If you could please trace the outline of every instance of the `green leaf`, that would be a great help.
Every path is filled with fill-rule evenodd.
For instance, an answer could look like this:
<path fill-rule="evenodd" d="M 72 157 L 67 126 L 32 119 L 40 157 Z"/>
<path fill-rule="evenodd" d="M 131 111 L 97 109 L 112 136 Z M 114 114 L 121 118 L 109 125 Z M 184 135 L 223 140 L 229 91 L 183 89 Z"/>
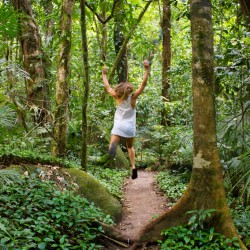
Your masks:
<path fill-rule="evenodd" d="M 40 243 L 39 242 L 38 247 L 39 249 L 42 250 L 46 249 L 46 243 L 44 242 Z"/>

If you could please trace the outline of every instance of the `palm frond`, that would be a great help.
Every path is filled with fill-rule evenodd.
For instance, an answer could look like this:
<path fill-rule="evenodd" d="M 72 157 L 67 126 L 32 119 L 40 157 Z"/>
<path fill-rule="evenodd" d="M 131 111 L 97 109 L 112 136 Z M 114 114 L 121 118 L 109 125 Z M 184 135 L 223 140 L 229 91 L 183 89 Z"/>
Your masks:
<path fill-rule="evenodd" d="M 0 106 L 0 126 L 5 127 L 13 127 L 16 119 L 16 112 L 14 110 L 7 106 Z"/>
<path fill-rule="evenodd" d="M 0 36 L 7 38 L 13 38 L 17 37 L 19 28 L 18 15 L 18 14 L 10 5 L 6 4 L 2 4 L 1 6 L 0 4 L 0 17 L 1 15 L 0 24 Z"/>
<path fill-rule="evenodd" d="M 249 198 L 250 194 L 250 187 L 249 189 L 250 183 L 250 150 L 248 150 L 248 151 L 241 155 L 230 160 L 228 169 L 230 173 L 231 178 L 231 182 L 234 179 L 232 187 L 230 191 L 231 192 L 235 189 L 241 190 L 240 191 L 240 196 L 243 197 L 244 195 Z"/>
<path fill-rule="evenodd" d="M 0 187 L 1 187 L 8 184 L 19 182 L 21 180 L 21 176 L 17 171 L 13 170 L 9 170 L 3 169 L 4 170 L 0 170 Z"/>

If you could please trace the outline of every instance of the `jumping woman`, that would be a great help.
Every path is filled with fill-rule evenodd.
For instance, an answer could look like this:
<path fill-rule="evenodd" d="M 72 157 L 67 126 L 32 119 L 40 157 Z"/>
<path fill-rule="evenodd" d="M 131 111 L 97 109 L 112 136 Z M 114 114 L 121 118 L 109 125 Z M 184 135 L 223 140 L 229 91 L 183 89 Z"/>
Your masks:
<path fill-rule="evenodd" d="M 145 59 L 143 63 L 144 65 L 145 71 L 143 79 L 138 89 L 133 93 L 133 87 L 131 83 L 127 82 L 122 82 L 117 85 L 114 89 L 110 86 L 107 77 L 107 70 L 105 65 L 102 70 L 102 75 L 103 81 L 105 88 L 110 95 L 114 98 L 117 106 L 114 118 L 114 124 L 113 128 L 111 132 L 111 136 L 109 148 L 109 153 L 112 158 L 114 158 L 116 154 L 116 149 L 121 139 L 125 139 L 127 149 L 132 169 L 132 179 L 136 179 L 138 177 L 136 168 L 135 163 L 135 151 L 133 145 L 134 138 L 136 134 L 136 111 L 135 107 L 136 105 L 136 101 L 139 96 L 143 91 L 146 85 L 149 74 L 149 62 Z"/>

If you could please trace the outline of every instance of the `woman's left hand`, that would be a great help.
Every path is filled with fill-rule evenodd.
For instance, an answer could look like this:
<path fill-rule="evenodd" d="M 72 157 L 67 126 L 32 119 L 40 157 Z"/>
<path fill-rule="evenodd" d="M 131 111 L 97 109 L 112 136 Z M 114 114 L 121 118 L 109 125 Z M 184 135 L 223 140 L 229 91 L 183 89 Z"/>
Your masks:
<path fill-rule="evenodd" d="M 107 73 L 107 67 L 104 65 L 102 69 L 102 72 L 105 76 Z"/>
<path fill-rule="evenodd" d="M 143 62 L 145 70 L 146 69 L 150 68 L 149 67 L 149 61 L 148 60 L 144 60 Z"/>

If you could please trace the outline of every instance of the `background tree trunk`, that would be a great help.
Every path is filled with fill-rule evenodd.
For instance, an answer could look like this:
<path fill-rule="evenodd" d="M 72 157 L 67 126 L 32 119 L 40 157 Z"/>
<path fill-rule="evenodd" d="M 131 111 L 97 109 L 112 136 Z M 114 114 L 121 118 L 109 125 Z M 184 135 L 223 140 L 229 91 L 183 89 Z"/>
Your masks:
<path fill-rule="evenodd" d="M 241 8 L 242 12 L 244 15 L 246 20 L 246 24 L 248 28 L 249 31 L 250 29 L 250 1 L 248 0 L 239 0 L 239 1 Z"/>
<path fill-rule="evenodd" d="M 62 157 L 66 155 L 67 128 L 68 126 L 68 113 L 69 91 L 69 82 L 68 78 L 70 69 L 69 70 L 70 62 L 71 36 L 72 16 L 74 4 L 75 0 L 63 0 L 61 12 L 60 23 L 60 34 L 58 66 L 57 74 L 56 91 L 56 106 L 54 126 L 54 138 L 55 140 L 52 144 L 52 155 Z"/>
<path fill-rule="evenodd" d="M 81 0 L 80 4 L 81 12 L 81 21 L 82 41 L 83 61 L 84 74 L 83 81 L 83 86 L 84 92 L 82 100 L 82 146 L 81 165 L 82 169 L 86 171 L 87 169 L 87 107 L 88 103 L 89 87 L 90 82 L 89 73 L 88 55 L 87 36 L 86 19 L 86 15 L 85 10 L 86 12 L 85 0 Z"/>
<path fill-rule="evenodd" d="M 113 66 L 109 74 L 108 79 L 109 77 L 109 81 L 111 84 L 115 73 L 116 68 L 117 68 L 120 61 L 123 55 L 126 50 L 127 46 L 127 44 L 129 40 L 133 34 L 133 33 L 137 27 L 141 20 L 148 8 L 152 1 L 151 0 L 147 2 L 147 3 L 141 12 L 137 19 L 137 21 L 126 36 L 121 46 L 119 51 L 113 64 Z"/>
<path fill-rule="evenodd" d="M 53 14 L 53 4 L 52 0 L 46 0 L 44 3 L 44 10 L 46 14 L 47 18 L 46 23 L 45 42 L 46 45 L 50 47 L 51 50 L 52 48 L 53 43 L 54 29 L 54 21 L 53 17 L 49 17 Z"/>
<path fill-rule="evenodd" d="M 242 10 L 245 15 L 249 16 L 250 10 L 250 4 L 249 0 L 239 0 L 239 2 L 241 6 Z"/>
<path fill-rule="evenodd" d="M 107 27 L 106 23 L 104 23 L 100 26 L 102 26 L 102 30 L 101 45 L 101 59 L 103 64 L 105 64 L 106 60 L 107 50 Z M 102 13 L 101 16 L 104 21 L 106 18 L 106 0 L 102 0 L 101 3 L 101 9 Z"/>
<path fill-rule="evenodd" d="M 191 22 L 192 44 L 192 66 L 193 106 L 194 154 L 192 175 L 187 190 L 180 200 L 168 211 L 150 223 L 142 230 L 139 238 L 131 249 L 140 249 L 149 242 L 153 242 L 161 238 L 161 230 L 182 224 L 186 224 L 189 218 L 187 211 L 203 209 L 215 209 L 216 211 L 213 216 L 208 222 L 208 227 L 215 227 L 216 232 L 221 233 L 230 238 L 238 236 L 233 223 L 228 206 L 224 188 L 224 184 L 221 165 L 217 147 L 216 134 L 214 94 L 214 75 L 213 71 L 214 67 L 213 36 L 211 13 L 211 2 L 208 0 L 191 0 Z M 241 249 L 245 249 L 243 244 Z"/>
<path fill-rule="evenodd" d="M 162 29 L 163 39 L 162 44 L 163 48 L 162 49 L 162 94 L 163 104 L 167 102 L 169 102 L 168 91 L 168 90 L 170 86 L 170 82 L 169 72 L 171 64 L 171 15 L 170 0 L 163 0 L 163 10 Z M 166 125 L 170 125 L 170 122 L 167 116 L 167 113 L 165 107 L 163 106 L 161 122 L 161 125 L 165 126 Z"/>
<path fill-rule="evenodd" d="M 124 35 L 125 25 L 125 21 L 124 23 L 125 18 L 124 9 L 124 5 L 123 1 L 119 1 L 117 4 L 114 17 L 114 45 L 116 53 L 116 55 L 118 54 L 125 39 L 125 33 Z M 118 79 L 118 83 L 127 81 L 128 73 L 128 68 L 127 49 L 127 45 L 123 50 L 121 57 L 120 55 L 120 59 L 118 62 L 117 69 Z"/>
<path fill-rule="evenodd" d="M 30 78 L 26 80 L 26 91 L 27 95 L 28 103 L 31 109 L 33 109 L 34 115 L 34 121 L 41 124 L 45 123 L 49 120 L 48 111 L 50 108 L 49 94 L 49 90 L 47 80 L 45 66 L 45 59 L 44 54 L 41 48 L 41 40 L 39 30 L 34 18 L 33 17 L 32 7 L 29 0 L 12 0 L 15 9 L 19 11 L 22 15 L 20 17 L 21 27 L 20 36 L 20 40 L 22 52 L 22 57 L 24 70 L 28 72 Z"/>

